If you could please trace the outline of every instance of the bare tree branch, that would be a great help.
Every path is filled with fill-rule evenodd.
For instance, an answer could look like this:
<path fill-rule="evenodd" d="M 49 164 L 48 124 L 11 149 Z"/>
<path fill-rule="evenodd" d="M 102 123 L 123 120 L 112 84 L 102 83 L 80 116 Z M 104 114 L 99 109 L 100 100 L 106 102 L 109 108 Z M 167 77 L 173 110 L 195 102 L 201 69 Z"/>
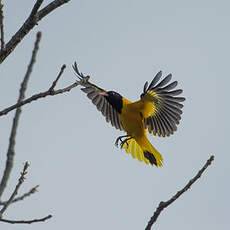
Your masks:
<path fill-rule="evenodd" d="M 150 230 L 152 226 L 156 221 L 159 215 L 160 215 L 164 208 L 165 208 L 171 204 L 176 200 L 185 192 L 191 187 L 193 183 L 194 183 L 200 178 L 203 173 L 211 164 L 214 159 L 214 158 L 213 154 L 207 161 L 206 163 L 198 173 L 186 184 L 184 188 L 178 191 L 172 198 L 165 202 L 163 201 L 161 201 L 159 205 L 154 213 L 154 214 L 151 218 L 146 227 L 145 230 Z"/>
<path fill-rule="evenodd" d="M 27 196 L 28 197 L 36 192 L 37 192 L 37 187 L 38 189 L 39 185 L 36 185 L 36 186 L 32 188 L 27 192 L 22 195 L 17 197 L 13 199 L 11 203 L 15 203 L 15 202 L 24 200 Z M 1 203 L 0 201 L 0 205 L 5 205 L 7 201 L 2 201 Z"/>
<path fill-rule="evenodd" d="M 9 139 L 9 144 L 7 152 L 7 157 L 4 170 L 3 175 L 0 181 L 0 200 L 7 186 L 10 175 L 14 165 L 15 147 L 16 137 L 19 120 L 21 113 L 21 106 L 32 101 L 42 97 L 45 97 L 49 95 L 55 95 L 63 93 L 69 91 L 78 85 L 77 83 L 72 84 L 65 88 L 57 90 L 54 89 L 58 82 L 66 67 L 67 66 L 63 65 L 58 75 L 51 85 L 48 90 L 42 93 L 35 95 L 30 98 L 25 100 L 25 93 L 27 88 L 28 82 L 30 78 L 36 58 L 37 53 L 39 48 L 39 44 L 41 37 L 41 32 L 38 32 L 36 40 L 30 61 L 27 70 L 20 87 L 18 99 L 16 104 L 4 110 L 2 116 L 5 112 L 5 114 L 14 109 L 16 109 L 12 124 L 11 131 Z M 40 8 L 44 0 L 36 0 L 31 12 L 23 24 L 19 29 L 5 45 L 4 36 L 4 26 L 3 21 L 4 17 L 3 12 L 3 7 L 2 0 L 0 0 L 0 60 L 0 64 L 13 52 L 16 47 L 31 30 L 37 25 L 40 20 L 59 7 L 64 4 L 71 0 L 52 0 L 49 4 L 39 11 Z M 26 162 L 17 184 L 11 194 L 7 201 L 0 201 L 0 206 L 2 206 L 0 210 L 0 221 L 3 222 L 13 224 L 29 224 L 39 222 L 43 222 L 51 218 L 53 215 L 49 215 L 42 218 L 27 220 L 14 220 L 6 219 L 2 218 L 2 217 L 9 206 L 13 203 L 18 201 L 23 200 L 33 194 L 37 191 L 38 185 L 34 187 L 27 192 L 19 196 L 17 194 L 19 190 L 25 179 L 25 175 L 27 174 L 27 170 L 29 166 L 28 162 Z"/>
<path fill-rule="evenodd" d="M 32 10 L 30 15 L 25 22 L 21 27 L 10 40 L 6 45 L 4 51 L 2 49 L 0 52 L 0 64 L 4 61 L 6 57 L 10 54 L 21 41 L 33 28 L 38 22 L 39 21 L 54 10 L 64 4 L 70 1 L 71 0 L 55 0 L 39 11 L 38 10 L 41 5 L 43 1 L 44 0 L 37 0 Z"/>
<path fill-rule="evenodd" d="M 4 19 L 3 12 L 3 5 L 1 0 L 0 1 L 0 23 L 1 37 L 1 49 L 4 53 L 5 49 L 4 34 L 4 30 L 3 17 Z"/>
<path fill-rule="evenodd" d="M 29 224 L 37 222 L 43 222 L 51 218 L 52 216 L 53 215 L 49 215 L 43 218 L 30 220 L 12 220 L 4 219 L 0 219 L 0 221 L 12 224 Z"/>
<path fill-rule="evenodd" d="M 30 20 L 34 20 L 35 18 L 35 23 L 36 23 L 38 18 L 36 14 L 37 14 L 38 10 L 43 2 L 45 0 L 37 0 L 33 8 L 29 17 L 30 18 L 32 19 Z"/>
<path fill-rule="evenodd" d="M 32 55 L 29 66 L 28 67 L 25 77 L 24 81 L 22 85 L 24 92 L 26 89 L 23 88 L 25 87 L 27 87 L 27 82 L 32 72 L 33 66 L 36 60 L 37 53 L 39 48 L 39 44 L 41 39 L 41 32 L 38 32 L 36 36 L 36 39 L 34 47 L 32 54 Z M 24 99 L 24 95 L 22 99 L 22 100 Z"/>
<path fill-rule="evenodd" d="M 49 4 L 38 12 L 38 19 L 39 21 L 44 17 L 57 8 L 64 4 L 69 2 L 71 0 L 55 0 Z"/>
<path fill-rule="evenodd" d="M 11 203 L 12 203 L 13 200 L 17 194 L 20 187 L 24 181 L 25 179 L 25 175 L 27 174 L 27 170 L 29 166 L 29 164 L 30 163 L 26 162 L 23 168 L 23 172 L 22 170 L 21 175 L 18 181 L 18 183 L 15 188 L 12 194 L 9 199 L 5 204 L 0 211 L 0 218 L 1 218 L 3 214 Z"/>
<path fill-rule="evenodd" d="M 5 189 L 11 172 L 13 165 L 14 158 L 15 152 L 14 153 L 15 142 L 18 124 L 21 112 L 21 108 L 19 107 L 18 107 L 15 113 L 14 120 L 13 118 L 13 123 L 10 136 L 9 145 L 7 153 L 7 159 L 5 168 L 3 176 L 1 180 L 0 187 L 0 199 Z M 23 99 L 24 99 L 27 86 L 32 70 L 36 57 L 39 46 L 40 38 L 41 38 L 41 34 L 42 33 L 38 32 L 32 55 L 29 66 L 28 65 L 27 71 L 21 85 L 18 101 L 19 104 Z"/>
<path fill-rule="evenodd" d="M 76 82 L 66 87 L 61 89 L 55 90 L 52 88 L 56 86 L 57 82 L 60 78 L 60 77 L 63 72 L 65 68 L 65 65 L 63 65 L 60 72 L 58 76 L 51 86 L 47 91 L 36 94 L 30 97 L 7 108 L 0 111 L 0 116 L 6 115 L 9 112 L 15 109 L 24 105 L 32 102 L 41 98 L 43 98 L 49 96 L 53 96 L 59 94 L 60 94 L 71 91 L 74 88 L 80 84 Z"/>
<path fill-rule="evenodd" d="M 58 75 L 54 82 L 52 84 L 50 88 L 49 87 L 49 91 L 55 92 L 54 91 L 54 89 L 57 83 L 64 71 L 66 67 L 66 65 L 63 65 L 61 68 L 61 70 Z"/>

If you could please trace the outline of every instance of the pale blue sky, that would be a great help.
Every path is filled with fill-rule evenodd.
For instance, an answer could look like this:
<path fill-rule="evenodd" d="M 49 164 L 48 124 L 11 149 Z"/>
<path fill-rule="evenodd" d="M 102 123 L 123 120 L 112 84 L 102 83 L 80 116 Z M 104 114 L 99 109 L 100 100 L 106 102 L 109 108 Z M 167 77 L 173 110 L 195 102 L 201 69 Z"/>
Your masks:
<path fill-rule="evenodd" d="M 229 172 L 229 156 L 227 142 L 229 138 L 229 104 L 228 100 L 230 47 L 229 16 L 230 1 L 92 1 L 72 1 L 58 9 L 46 18 L 30 33 L 0 67 L 0 108 L 16 103 L 19 87 L 29 62 L 37 31 L 42 31 L 42 38 L 36 64 L 29 85 L 27 96 L 46 90 L 55 78 L 62 64 L 66 64 L 67 68 L 57 87 L 63 87 L 74 82 L 75 78 L 71 66 L 76 59 L 81 72 L 91 75 L 91 81 L 106 89 L 118 91 L 130 100 L 138 99 L 146 80 L 150 81 L 160 69 L 165 75 L 171 72 L 174 80 L 178 80 L 179 88 L 183 88 L 186 99 L 181 123 L 176 133 L 168 138 L 150 137 L 151 143 L 162 153 L 165 165 L 161 168 L 150 167 L 133 159 L 115 146 L 114 141 L 122 133 L 111 127 L 84 94 L 77 88 L 67 94 L 40 100 L 24 107 L 18 131 L 16 147 L 15 167 L 10 179 L 9 189 L 4 195 L 5 199 L 15 186 L 24 161 L 28 160 L 32 164 L 21 192 L 25 192 L 35 185 L 40 184 L 39 192 L 24 201 L 11 206 L 4 217 L 11 219 L 28 219 L 53 214 L 53 218 L 47 222 L 25 226 L 0 223 L 0 229 L 8 230 L 15 229 L 99 229 L 144 229 L 160 201 L 168 199 L 186 183 L 203 165 L 211 154 L 215 154 L 215 162 L 195 185 L 177 201 L 162 213 L 153 229 L 195 229 L 224 230 L 229 228 L 228 220 L 230 199 Z M 33 5 L 32 1 L 9 1 L 4 3 L 6 41 L 10 38 L 26 19 Z M 4 168 L 8 139 L 14 111 L 0 119 L 1 160 L 0 171 Z"/>

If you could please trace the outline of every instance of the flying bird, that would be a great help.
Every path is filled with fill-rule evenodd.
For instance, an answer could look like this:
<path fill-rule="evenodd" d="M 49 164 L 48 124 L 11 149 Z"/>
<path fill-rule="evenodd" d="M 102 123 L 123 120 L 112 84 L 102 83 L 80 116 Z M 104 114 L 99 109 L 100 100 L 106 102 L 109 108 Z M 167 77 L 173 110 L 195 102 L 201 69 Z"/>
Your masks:
<path fill-rule="evenodd" d="M 130 101 L 115 91 L 107 91 L 97 86 L 89 81 L 90 76 L 85 76 L 80 72 L 75 61 L 73 68 L 79 80 L 77 83 L 82 86 L 81 90 L 86 93 L 89 99 L 95 104 L 97 108 L 105 117 L 107 122 L 111 123 L 115 128 L 126 132 L 126 135 L 120 136 L 116 139 L 115 144 L 126 150 L 126 153 L 131 154 L 133 158 L 137 158 L 139 161 L 143 161 L 147 164 L 158 166 L 162 166 L 163 159 L 161 155 L 153 146 L 149 141 L 147 137 L 147 131 L 155 136 L 164 137 L 172 135 L 177 130 L 177 126 L 181 118 L 183 104 L 180 103 L 186 99 L 183 97 L 177 97 L 183 92 L 182 89 L 175 89 L 178 83 L 177 81 L 170 82 L 172 78 L 172 74 L 169 74 L 161 80 L 162 72 L 158 72 L 150 83 L 145 82 L 143 92 L 140 96 L 140 100 L 133 102 Z"/>

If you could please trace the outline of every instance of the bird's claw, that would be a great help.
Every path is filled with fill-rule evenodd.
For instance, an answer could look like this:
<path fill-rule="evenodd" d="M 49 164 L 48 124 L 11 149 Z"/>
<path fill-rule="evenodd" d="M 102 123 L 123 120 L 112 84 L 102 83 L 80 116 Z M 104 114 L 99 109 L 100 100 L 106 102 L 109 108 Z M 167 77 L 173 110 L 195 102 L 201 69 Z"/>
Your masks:
<path fill-rule="evenodd" d="M 127 148 L 129 144 L 128 145 L 128 140 L 133 139 L 131 138 L 134 138 L 129 135 L 124 135 L 126 136 L 120 136 L 116 139 L 115 144 L 117 148 L 120 140 L 120 148 L 123 148 L 124 144 L 127 144 Z M 123 138 L 127 138 L 127 139 L 123 140 L 121 139 Z M 126 137 L 130 137 L 128 138 Z"/>

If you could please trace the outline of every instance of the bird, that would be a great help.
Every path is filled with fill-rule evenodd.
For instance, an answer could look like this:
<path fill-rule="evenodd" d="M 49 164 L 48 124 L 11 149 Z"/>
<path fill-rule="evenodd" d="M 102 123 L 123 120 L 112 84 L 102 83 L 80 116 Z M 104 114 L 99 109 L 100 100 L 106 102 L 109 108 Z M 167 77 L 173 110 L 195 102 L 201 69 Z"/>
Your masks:
<path fill-rule="evenodd" d="M 177 129 L 177 126 L 181 119 L 184 97 L 177 96 L 183 93 L 183 89 L 175 89 L 178 83 L 177 81 L 170 82 L 172 78 L 172 74 L 169 74 L 161 80 L 162 75 L 162 71 L 158 72 L 150 83 L 145 82 L 144 87 L 139 100 L 132 102 L 113 90 L 105 90 L 97 86 L 89 81 L 90 77 L 89 75 L 85 75 L 79 71 L 77 63 L 75 61 L 72 67 L 73 67 L 75 74 L 79 79 L 75 82 L 82 87 L 81 89 L 93 103 L 111 125 L 117 129 L 125 132 L 127 135 L 120 136 L 115 140 L 115 145 L 123 149 L 134 158 L 153 166 L 160 167 L 163 165 L 163 160 L 162 156 L 154 146 L 149 142 L 147 135 L 148 132 L 153 135 L 161 137 L 171 136 Z"/>

